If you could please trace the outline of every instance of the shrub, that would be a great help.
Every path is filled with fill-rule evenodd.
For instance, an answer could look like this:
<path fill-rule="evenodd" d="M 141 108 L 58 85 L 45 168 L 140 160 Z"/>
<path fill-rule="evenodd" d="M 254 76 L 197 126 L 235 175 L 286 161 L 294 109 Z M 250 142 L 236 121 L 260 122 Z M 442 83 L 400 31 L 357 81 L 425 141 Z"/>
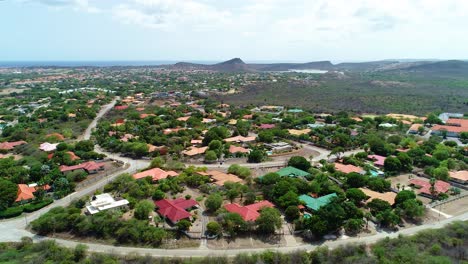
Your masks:
<path fill-rule="evenodd" d="M 0 211 L 0 218 L 10 218 L 15 217 L 21 215 L 23 211 L 23 207 L 10 207 L 3 211 Z"/>
<path fill-rule="evenodd" d="M 24 212 L 28 212 L 27 213 L 31 212 L 36 211 L 52 203 L 53 203 L 53 199 L 44 199 L 43 201 L 39 202 L 33 202 L 28 204 L 23 207 Z"/>

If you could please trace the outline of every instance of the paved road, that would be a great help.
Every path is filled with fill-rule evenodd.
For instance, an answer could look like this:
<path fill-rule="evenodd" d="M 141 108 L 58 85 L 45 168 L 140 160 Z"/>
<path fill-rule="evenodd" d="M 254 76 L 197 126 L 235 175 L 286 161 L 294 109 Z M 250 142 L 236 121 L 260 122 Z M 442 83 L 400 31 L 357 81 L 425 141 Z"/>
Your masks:
<path fill-rule="evenodd" d="M 93 129 L 97 126 L 98 121 L 108 112 L 114 107 L 118 99 L 119 100 L 121 98 L 117 97 L 109 104 L 103 106 L 94 119 L 87 128 L 84 133 L 77 138 L 78 141 L 83 140 L 89 140 Z"/>
<path fill-rule="evenodd" d="M 136 253 L 142 255 L 148 255 L 158 257 L 193 257 L 214 256 L 218 255 L 227 256 L 234 256 L 241 253 L 259 253 L 267 250 L 271 250 L 286 253 L 301 250 L 309 251 L 313 250 L 317 247 L 326 245 L 330 248 L 333 248 L 350 243 L 358 243 L 371 244 L 386 237 L 394 238 L 401 234 L 402 235 L 412 235 L 425 229 L 431 229 L 440 228 L 454 221 L 464 221 L 468 220 L 468 213 L 464 213 L 463 215 L 458 216 L 438 222 L 409 228 L 396 232 L 388 233 L 384 232 L 365 237 L 355 237 L 341 240 L 327 241 L 318 245 L 306 244 L 282 247 L 258 248 L 232 249 L 206 249 L 202 247 L 198 248 L 178 249 L 155 249 L 131 247 L 120 247 L 116 246 L 90 243 L 82 243 L 60 239 L 55 239 L 58 244 L 72 248 L 79 244 L 84 244 L 88 246 L 89 251 L 125 255 Z M 35 240 L 49 239 L 50 238 L 37 237 L 36 235 Z"/>

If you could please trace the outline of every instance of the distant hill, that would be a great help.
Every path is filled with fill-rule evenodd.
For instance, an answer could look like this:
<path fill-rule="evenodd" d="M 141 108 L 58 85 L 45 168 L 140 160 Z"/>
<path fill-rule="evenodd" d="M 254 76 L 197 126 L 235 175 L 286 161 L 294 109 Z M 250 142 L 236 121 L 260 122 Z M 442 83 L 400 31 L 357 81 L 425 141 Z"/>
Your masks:
<path fill-rule="evenodd" d="M 278 71 L 299 70 L 309 69 L 326 70 L 332 70 L 334 66 L 333 65 L 330 61 L 316 61 L 318 62 L 298 63 L 282 63 L 260 64 L 249 64 L 249 67 L 258 71 Z"/>
<path fill-rule="evenodd" d="M 298 70 L 305 70 L 309 69 L 333 71 L 403 71 L 451 74 L 459 75 L 460 74 L 468 74 L 468 62 L 460 60 L 436 61 L 420 60 L 422 61 L 410 60 L 403 61 L 395 60 L 389 60 L 365 62 L 332 64 L 330 61 L 321 61 L 302 63 L 254 63 L 250 64 L 246 63 L 240 58 L 234 58 L 223 62 L 215 64 L 201 64 L 185 62 L 181 62 L 171 65 L 165 65 L 166 68 L 181 70 L 208 70 L 222 72 L 258 72 Z"/>
<path fill-rule="evenodd" d="M 450 60 L 446 61 L 442 61 L 429 63 L 426 63 L 419 65 L 407 67 L 406 70 L 423 71 L 467 71 L 468 69 L 468 62 L 459 60 Z"/>
<path fill-rule="evenodd" d="M 180 62 L 173 65 L 166 65 L 166 67 L 174 69 L 185 70 L 209 70 L 223 72 L 244 72 L 267 71 L 283 71 L 305 69 L 329 70 L 333 70 L 333 64 L 329 61 L 323 61 L 303 63 L 282 63 L 260 64 L 247 64 L 239 58 L 234 58 L 234 59 L 211 65 L 204 64 L 200 64 L 184 62 Z"/>

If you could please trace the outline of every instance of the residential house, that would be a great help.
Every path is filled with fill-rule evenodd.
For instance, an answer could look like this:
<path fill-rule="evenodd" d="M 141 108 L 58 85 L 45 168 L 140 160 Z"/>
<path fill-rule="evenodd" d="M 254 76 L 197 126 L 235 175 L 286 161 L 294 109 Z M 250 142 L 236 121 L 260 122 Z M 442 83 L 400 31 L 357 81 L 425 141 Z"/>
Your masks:
<path fill-rule="evenodd" d="M 312 211 L 316 211 L 320 209 L 321 207 L 326 205 L 330 203 L 331 202 L 333 198 L 337 197 L 336 193 L 332 193 L 327 195 L 316 198 L 304 194 L 299 196 L 299 200 L 305 204 L 306 208 L 307 208 Z"/>
<path fill-rule="evenodd" d="M 374 165 L 379 167 L 383 167 L 384 165 L 385 159 L 386 161 L 386 157 L 378 155 L 368 155 L 367 159 L 372 160 Z"/>
<path fill-rule="evenodd" d="M 335 169 L 337 171 L 339 171 L 343 173 L 348 174 L 353 172 L 358 173 L 363 175 L 367 172 L 361 168 L 350 164 L 345 164 L 347 165 L 340 163 L 334 163 Z"/>
<path fill-rule="evenodd" d="M 96 173 L 100 170 L 103 170 L 105 165 L 104 163 L 97 163 L 93 161 L 89 161 L 77 165 L 69 166 L 65 165 L 61 165 L 59 168 L 62 173 L 70 172 L 72 171 L 79 170 L 83 170 L 87 172 L 88 174 L 92 174 Z"/>
<path fill-rule="evenodd" d="M 167 219 L 174 224 L 184 219 L 191 219 L 191 214 L 187 211 L 199 205 L 195 200 L 191 199 L 178 198 L 174 200 L 164 199 L 153 202 L 157 208 L 157 212 L 163 217 Z"/>
<path fill-rule="evenodd" d="M 235 154 L 239 153 L 243 154 L 247 154 L 251 151 L 250 150 L 242 147 L 231 145 L 230 145 L 229 149 L 229 153 L 231 154 Z"/>
<path fill-rule="evenodd" d="M 177 172 L 173 171 L 166 171 L 159 168 L 154 168 L 152 169 L 146 170 L 132 175 L 134 179 L 139 180 L 147 177 L 151 177 L 153 182 L 159 181 L 159 180 L 168 178 L 169 177 L 174 177 L 179 175 Z"/>
<path fill-rule="evenodd" d="M 256 139 L 257 138 L 253 136 L 245 137 L 239 135 L 239 136 L 232 137 L 224 139 L 225 142 L 245 143 L 254 142 Z"/>
<path fill-rule="evenodd" d="M 290 134 L 294 136 L 300 136 L 304 134 L 309 134 L 311 131 L 312 130 L 308 128 L 306 129 L 300 129 L 302 130 L 294 129 L 288 129 L 289 134 Z"/>
<path fill-rule="evenodd" d="M 260 211 L 264 208 L 271 208 L 275 206 L 270 202 L 266 200 L 252 204 L 244 206 L 240 206 L 238 203 L 226 204 L 224 207 L 228 212 L 235 213 L 239 214 L 243 219 L 245 221 L 255 221 L 260 215 Z"/>
<path fill-rule="evenodd" d="M 193 157 L 195 156 L 204 154 L 207 150 L 208 148 L 207 146 L 203 147 L 196 147 L 192 146 L 187 150 L 182 151 L 182 154 L 188 156 Z"/>
<path fill-rule="evenodd" d="M 274 153 L 286 152 L 291 151 L 293 147 L 291 144 L 284 142 L 278 142 L 274 143 L 264 144 L 265 146 L 266 147 Z"/>
<path fill-rule="evenodd" d="M 52 143 L 46 142 L 41 144 L 40 143 L 39 149 L 43 151 L 48 152 L 55 151 L 58 144 L 59 143 Z"/>
<path fill-rule="evenodd" d="M 17 146 L 25 144 L 27 144 L 27 142 L 25 141 L 15 141 L 13 142 L 4 142 L 0 143 L 0 150 L 8 151 L 13 149 Z"/>
<path fill-rule="evenodd" d="M 122 207 L 128 204 L 129 204 L 128 200 L 124 199 L 115 200 L 110 194 L 106 193 L 102 194 L 93 196 L 89 206 L 86 206 L 87 212 L 92 215 L 106 210 Z"/>
<path fill-rule="evenodd" d="M 379 199 L 387 202 L 391 205 L 393 205 L 395 203 L 395 199 L 397 194 L 393 192 L 388 192 L 382 193 L 376 192 L 366 188 L 359 188 L 365 195 L 369 197 L 366 201 L 365 203 L 369 203 L 371 201 L 375 199 Z"/>
<path fill-rule="evenodd" d="M 202 172 L 196 172 L 200 175 L 206 176 L 210 177 L 213 183 L 219 186 L 223 186 L 226 182 L 232 182 L 236 183 L 238 182 L 242 184 L 243 180 L 237 176 L 233 174 L 227 173 L 222 172 L 213 170 L 208 170 L 210 171 Z"/>
<path fill-rule="evenodd" d="M 431 128 L 432 132 L 430 133 L 437 135 L 441 135 L 445 132 L 448 137 L 459 137 L 462 132 L 468 132 L 468 119 L 448 119 L 445 125 L 436 125 Z"/>
<path fill-rule="evenodd" d="M 310 176 L 310 173 L 307 172 L 296 168 L 291 166 L 288 166 L 277 171 L 276 173 L 280 175 L 282 177 L 294 177 L 292 178 L 301 177 L 305 177 Z"/>
<path fill-rule="evenodd" d="M 450 171 L 449 174 L 450 179 L 455 182 L 465 185 L 467 185 L 468 183 L 468 170 L 464 170 L 462 171 Z"/>
<path fill-rule="evenodd" d="M 411 126 L 408 131 L 408 134 L 418 134 L 419 132 L 420 127 L 424 127 L 423 126 L 422 124 L 415 124 L 411 125 Z"/>
<path fill-rule="evenodd" d="M 37 186 L 37 184 L 29 184 L 31 185 L 23 184 L 18 184 L 18 188 L 17 197 L 14 202 L 28 202 L 34 199 L 35 198 L 34 194 L 37 190 L 42 189 L 46 191 L 50 190 L 51 188 L 49 185 Z"/>
<path fill-rule="evenodd" d="M 409 183 L 413 186 L 418 189 L 418 194 L 431 197 L 432 195 L 431 189 L 431 185 L 429 181 L 421 179 L 411 179 Z M 447 193 L 449 190 L 451 186 L 449 183 L 443 181 L 437 180 L 434 185 L 434 194 L 437 195 L 441 193 Z"/>

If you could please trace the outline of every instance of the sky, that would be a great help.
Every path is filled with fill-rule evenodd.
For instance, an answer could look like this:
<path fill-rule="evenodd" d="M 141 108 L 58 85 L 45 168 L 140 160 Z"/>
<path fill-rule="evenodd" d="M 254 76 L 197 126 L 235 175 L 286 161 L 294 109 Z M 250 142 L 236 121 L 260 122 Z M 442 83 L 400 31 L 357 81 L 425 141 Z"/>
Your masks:
<path fill-rule="evenodd" d="M 0 0 L 0 61 L 34 61 L 121 60 L 222 61 L 237 57 L 247 61 L 296 61 L 300 62 L 324 60 L 339 61 L 366 61 L 388 59 L 468 59 L 468 0 L 241 0 Z"/>

